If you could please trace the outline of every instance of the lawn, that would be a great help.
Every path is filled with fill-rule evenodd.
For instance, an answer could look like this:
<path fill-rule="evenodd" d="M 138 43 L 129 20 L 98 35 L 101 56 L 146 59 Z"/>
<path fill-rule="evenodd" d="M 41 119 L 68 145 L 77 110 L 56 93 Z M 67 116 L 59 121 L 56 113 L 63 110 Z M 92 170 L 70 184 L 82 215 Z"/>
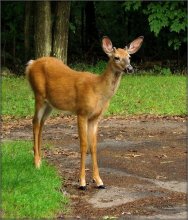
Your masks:
<path fill-rule="evenodd" d="M 139 115 L 143 114 L 162 115 L 186 115 L 186 76 L 170 75 L 171 76 L 139 75 L 128 76 L 124 75 L 121 81 L 120 87 L 115 95 L 111 101 L 110 107 L 106 113 L 106 115 Z M 28 83 L 24 77 L 4 77 L 2 81 L 2 114 L 11 116 L 18 117 L 32 116 L 34 111 L 34 101 L 33 94 Z"/>
<path fill-rule="evenodd" d="M 63 180 L 59 177 L 54 167 L 50 166 L 43 159 L 43 165 L 40 170 L 35 170 L 33 163 L 32 146 L 31 142 L 25 141 L 7 141 L 2 144 L 2 185 L 2 198 L 3 218 L 13 219 L 28 218 L 32 219 L 41 218 L 52 218 L 60 211 L 66 211 L 68 201 L 67 199 L 60 190 L 62 185 Z"/>
<path fill-rule="evenodd" d="M 173 75 L 169 76 L 150 76 L 146 75 L 144 76 L 129 76 L 123 77 L 120 87 L 117 93 L 113 98 L 109 109 L 108 114 L 134 115 L 146 114 L 159 115 L 186 115 L 186 77 L 182 76 Z"/>

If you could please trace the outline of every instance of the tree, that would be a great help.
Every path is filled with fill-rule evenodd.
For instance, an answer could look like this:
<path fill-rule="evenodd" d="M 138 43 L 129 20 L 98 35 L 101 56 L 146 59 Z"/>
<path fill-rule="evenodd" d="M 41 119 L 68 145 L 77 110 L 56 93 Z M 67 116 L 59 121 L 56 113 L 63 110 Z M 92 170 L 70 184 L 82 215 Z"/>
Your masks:
<path fill-rule="evenodd" d="M 175 51 L 176 50 L 180 47 L 182 42 L 186 42 L 187 40 L 187 36 L 186 32 L 187 28 L 187 9 L 186 4 L 188 4 L 184 1 L 167 1 L 163 2 L 159 2 L 158 4 L 150 3 L 147 8 L 143 11 L 147 16 L 148 14 L 148 19 L 151 31 L 153 31 L 156 37 L 164 28 L 168 28 L 169 32 L 170 32 L 168 36 L 168 45 L 173 47 Z"/>
<path fill-rule="evenodd" d="M 171 60 L 176 61 L 178 60 L 186 64 L 187 53 L 186 49 L 187 39 L 187 20 L 186 1 L 138 1 L 96 1 L 92 2 L 84 1 L 71 1 L 71 10 L 70 3 L 62 1 L 43 1 L 39 2 L 33 1 L 15 1 L 2 1 L 1 5 L 2 9 L 1 36 L 1 55 L 2 65 L 10 68 L 13 72 L 24 73 L 25 64 L 29 59 L 45 56 L 55 56 L 61 59 L 66 63 L 67 43 L 69 43 L 68 48 L 68 63 L 83 62 L 88 62 L 93 64 L 100 60 L 105 58 L 101 49 L 100 44 L 102 36 L 107 35 L 112 39 L 116 47 L 125 45 L 137 36 L 144 35 L 145 39 L 142 50 L 132 57 L 132 62 L 149 61 L 162 60 L 168 64 Z"/>
<path fill-rule="evenodd" d="M 23 24 L 22 26 L 23 21 L 24 7 L 24 2 L 20 2 L 19 4 L 16 2 L 2 2 L 1 4 L 2 8 L 1 13 L 2 11 L 1 20 L 2 18 L 1 23 L 2 24 L 1 29 L 1 44 L 2 52 L 1 56 L 2 56 L 3 65 L 8 65 L 9 63 L 11 67 L 13 66 L 14 68 L 18 66 L 21 62 L 22 56 L 23 53 L 20 53 L 20 44 L 19 46 L 17 42 L 22 42 L 23 40 L 23 34 L 22 36 L 23 30 Z"/>
<path fill-rule="evenodd" d="M 58 1 L 57 3 L 56 1 L 55 20 L 54 28 L 53 41 L 53 53 L 52 51 L 53 56 L 54 56 L 64 61 L 64 63 L 67 63 L 67 57 L 68 39 L 69 25 L 70 7 L 70 1 Z"/>
<path fill-rule="evenodd" d="M 34 32 L 35 32 L 34 36 L 35 44 L 35 58 L 41 57 L 44 56 L 50 56 L 51 52 L 52 44 L 51 23 L 51 10 L 50 1 L 37 1 L 35 7 L 35 19 L 34 17 L 35 27 Z"/>
<path fill-rule="evenodd" d="M 85 5 L 85 32 L 85 38 L 84 36 L 85 44 L 85 51 L 87 54 L 87 56 L 91 54 L 93 54 L 93 49 L 98 42 L 99 39 L 98 32 L 96 25 L 96 21 L 95 10 L 94 2 L 92 1 L 87 1 Z"/>
<path fill-rule="evenodd" d="M 31 31 L 30 33 L 31 25 L 31 9 L 32 5 L 30 1 L 26 1 L 25 4 L 25 16 L 24 31 L 24 39 L 25 55 L 25 61 L 27 61 L 30 55 L 30 37 Z"/>
<path fill-rule="evenodd" d="M 185 1 L 167 1 L 151 2 L 133 1 L 129 1 L 124 3 L 125 10 L 128 11 L 126 12 L 131 11 L 142 10 L 142 13 L 148 16 L 148 20 L 151 32 L 153 32 L 157 38 L 163 31 L 166 31 L 165 35 L 168 37 L 168 46 L 172 46 L 174 50 L 178 50 L 183 42 L 187 42 L 187 2 Z"/>
<path fill-rule="evenodd" d="M 77 46 L 73 46 L 73 50 L 74 51 L 70 51 L 72 48 L 70 45 L 70 47 L 69 53 L 73 56 L 81 58 L 85 60 L 90 61 L 96 60 L 95 52 L 96 52 L 98 48 L 99 36 L 96 21 L 95 3 L 92 1 L 84 1 L 80 2 L 74 1 L 76 2 L 72 2 L 70 20 L 70 37 L 71 45 L 75 45 Z"/>

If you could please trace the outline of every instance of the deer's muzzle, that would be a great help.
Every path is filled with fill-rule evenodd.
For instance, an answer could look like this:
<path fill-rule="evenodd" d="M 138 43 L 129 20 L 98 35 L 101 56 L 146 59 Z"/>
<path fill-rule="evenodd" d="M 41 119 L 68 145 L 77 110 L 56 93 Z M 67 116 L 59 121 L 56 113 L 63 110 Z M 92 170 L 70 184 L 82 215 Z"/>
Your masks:
<path fill-rule="evenodd" d="M 133 73 L 134 72 L 134 68 L 130 65 L 129 64 L 126 68 L 126 69 L 128 73 Z"/>

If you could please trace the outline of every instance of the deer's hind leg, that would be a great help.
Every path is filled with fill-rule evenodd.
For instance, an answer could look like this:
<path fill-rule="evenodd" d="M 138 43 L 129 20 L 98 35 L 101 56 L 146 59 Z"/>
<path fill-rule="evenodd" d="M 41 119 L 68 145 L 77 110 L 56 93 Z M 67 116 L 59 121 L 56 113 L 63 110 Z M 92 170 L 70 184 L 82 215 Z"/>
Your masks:
<path fill-rule="evenodd" d="M 35 114 L 33 120 L 33 128 L 34 146 L 34 160 L 35 166 L 36 168 L 40 168 L 41 164 L 41 148 L 42 130 L 43 126 L 45 121 L 50 113 L 52 109 L 51 106 L 40 97 L 39 97 L 35 99 Z"/>

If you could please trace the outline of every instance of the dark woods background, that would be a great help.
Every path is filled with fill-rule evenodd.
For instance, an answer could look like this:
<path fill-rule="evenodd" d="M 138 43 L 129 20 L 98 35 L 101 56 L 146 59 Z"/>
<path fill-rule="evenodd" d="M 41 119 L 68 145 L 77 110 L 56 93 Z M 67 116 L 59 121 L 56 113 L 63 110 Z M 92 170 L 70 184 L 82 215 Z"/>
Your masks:
<path fill-rule="evenodd" d="M 140 35 L 145 35 L 144 44 L 141 50 L 136 54 L 132 58 L 134 62 L 146 69 L 154 67 L 156 65 L 167 66 L 172 70 L 177 69 L 181 72 L 185 69 L 187 57 L 187 1 L 160 1 L 156 2 L 152 1 L 95 1 L 40 1 L 26 1 L 8 2 L 3 1 L 1 4 L 1 65 L 6 67 L 17 74 L 23 74 L 25 66 L 28 60 L 43 56 L 55 56 L 67 63 L 72 64 L 80 62 L 90 64 L 95 64 L 102 59 L 107 59 L 101 48 L 101 38 L 105 35 L 109 36 L 115 47 L 123 47 Z"/>

